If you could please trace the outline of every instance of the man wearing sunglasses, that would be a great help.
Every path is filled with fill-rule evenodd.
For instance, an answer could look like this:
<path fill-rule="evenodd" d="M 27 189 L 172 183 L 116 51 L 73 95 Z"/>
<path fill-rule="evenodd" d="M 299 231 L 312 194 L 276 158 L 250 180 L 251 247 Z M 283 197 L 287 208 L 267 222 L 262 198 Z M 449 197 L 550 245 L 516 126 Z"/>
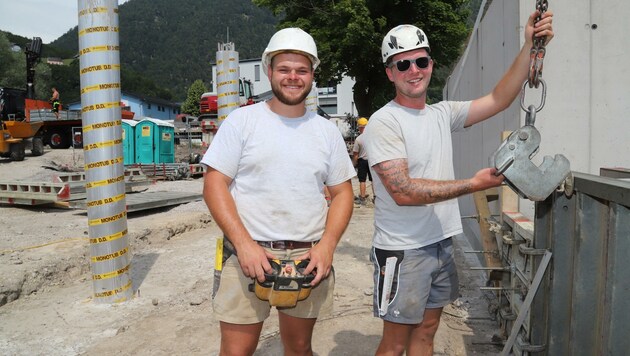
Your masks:
<path fill-rule="evenodd" d="M 452 158 L 452 133 L 487 119 L 507 108 L 517 96 L 528 74 L 533 37 L 546 36 L 547 42 L 553 37 L 552 12 L 546 11 L 535 25 L 538 11 L 529 17 L 525 31 L 525 44 L 510 67 L 491 93 L 475 100 L 464 102 L 445 101 L 431 105 L 426 104 L 427 91 L 433 68 L 428 38 L 422 30 L 412 25 L 401 25 L 391 30 L 385 37 L 382 44 L 382 56 L 386 74 L 397 90 L 395 98 L 372 115 L 365 130 L 365 141 L 375 187 L 375 228 L 371 258 L 374 264 L 374 314 L 384 320 L 383 336 L 376 355 L 432 355 L 434 338 L 443 308 L 458 297 L 458 278 L 453 256 L 452 237 L 463 232 L 457 197 L 500 185 L 505 178 L 501 175 L 497 176 L 494 168 L 481 169 L 470 179 L 455 179 Z"/>

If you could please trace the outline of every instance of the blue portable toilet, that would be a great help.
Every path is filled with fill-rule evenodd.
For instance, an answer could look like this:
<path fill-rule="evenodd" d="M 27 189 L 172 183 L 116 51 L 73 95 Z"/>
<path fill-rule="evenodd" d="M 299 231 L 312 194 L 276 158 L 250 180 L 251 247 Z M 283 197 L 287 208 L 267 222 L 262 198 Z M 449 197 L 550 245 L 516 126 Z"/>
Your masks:
<path fill-rule="evenodd" d="M 123 156 L 123 160 L 124 165 L 128 165 L 136 163 L 135 154 L 135 127 L 138 122 L 134 120 L 122 119 L 122 134 Z"/>
<path fill-rule="evenodd" d="M 166 121 L 150 118 L 145 118 L 137 123 L 135 129 L 135 163 L 141 164 L 160 163 L 175 163 L 174 125 Z"/>

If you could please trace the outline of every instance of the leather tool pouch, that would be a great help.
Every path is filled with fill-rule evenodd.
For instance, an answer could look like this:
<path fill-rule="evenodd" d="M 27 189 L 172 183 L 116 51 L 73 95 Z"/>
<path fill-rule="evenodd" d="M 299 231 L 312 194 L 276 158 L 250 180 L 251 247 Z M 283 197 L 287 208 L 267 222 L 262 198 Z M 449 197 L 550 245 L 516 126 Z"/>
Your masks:
<path fill-rule="evenodd" d="M 265 274 L 266 280 L 262 283 L 255 281 L 249 285 L 249 290 L 255 293 L 259 299 L 268 301 L 271 306 L 282 307 L 294 307 L 298 301 L 304 300 L 310 295 L 311 289 L 310 283 L 314 278 L 314 274 L 304 275 L 303 271 L 307 266 L 310 260 L 281 260 L 275 259 L 270 261 L 274 273 L 269 274 Z"/>

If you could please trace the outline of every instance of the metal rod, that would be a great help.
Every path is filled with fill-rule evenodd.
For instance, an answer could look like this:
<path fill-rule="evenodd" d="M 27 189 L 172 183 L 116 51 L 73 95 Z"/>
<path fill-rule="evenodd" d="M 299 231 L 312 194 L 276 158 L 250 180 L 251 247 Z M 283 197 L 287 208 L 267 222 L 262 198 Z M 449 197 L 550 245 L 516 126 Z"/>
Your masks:
<path fill-rule="evenodd" d="M 498 271 L 509 271 L 512 269 L 509 267 L 471 267 L 468 269 L 473 270 L 481 270 Z"/>
<path fill-rule="evenodd" d="M 498 291 L 510 291 L 517 290 L 519 289 L 513 288 L 495 287 L 479 287 L 480 290 Z"/>
<path fill-rule="evenodd" d="M 529 311 L 531 304 L 543 278 L 545 272 L 551 259 L 552 254 L 550 251 L 546 251 L 538 268 L 531 286 L 523 303 L 520 308 L 518 317 L 512 326 L 511 333 L 501 353 L 501 356 L 508 356 L 517 337 L 520 329 Z"/>

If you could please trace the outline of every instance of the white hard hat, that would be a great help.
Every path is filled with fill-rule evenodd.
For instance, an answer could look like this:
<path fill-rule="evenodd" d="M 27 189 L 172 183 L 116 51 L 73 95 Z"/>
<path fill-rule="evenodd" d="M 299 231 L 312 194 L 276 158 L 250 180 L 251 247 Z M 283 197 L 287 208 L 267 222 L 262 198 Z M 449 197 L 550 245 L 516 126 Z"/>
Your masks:
<path fill-rule="evenodd" d="M 320 62 L 317 55 L 317 48 L 314 40 L 311 35 L 299 28 L 287 28 L 280 30 L 273 35 L 262 55 L 262 62 L 263 72 L 267 75 L 267 69 L 274 55 L 284 51 L 288 52 L 295 51 L 303 53 L 311 60 L 313 71 L 318 66 Z"/>
<path fill-rule="evenodd" d="M 399 25 L 388 32 L 383 40 L 381 50 L 383 63 L 386 63 L 389 58 L 399 53 L 405 52 L 416 49 L 423 48 L 430 50 L 428 38 L 422 30 L 415 26 L 411 25 Z"/>

